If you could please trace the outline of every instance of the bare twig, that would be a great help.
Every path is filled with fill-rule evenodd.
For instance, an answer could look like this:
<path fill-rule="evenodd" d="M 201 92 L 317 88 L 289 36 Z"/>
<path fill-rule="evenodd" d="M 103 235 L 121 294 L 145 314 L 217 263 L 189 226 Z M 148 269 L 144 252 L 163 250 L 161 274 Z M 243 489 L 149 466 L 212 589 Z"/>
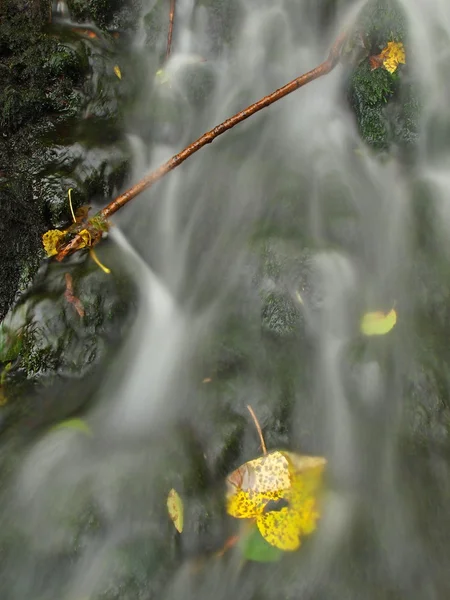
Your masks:
<path fill-rule="evenodd" d="M 169 58 L 171 53 L 172 40 L 173 32 L 173 25 L 174 21 L 175 9 L 176 0 L 170 0 L 169 20 L 169 24 L 167 44 L 166 57 L 166 62 Z"/>
<path fill-rule="evenodd" d="M 267 450 L 262 432 L 259 422 L 251 406 L 247 404 L 247 409 L 248 409 L 252 417 L 260 439 L 261 447 L 262 450 L 264 455 L 267 455 Z"/>
<path fill-rule="evenodd" d="M 326 60 L 317 67 L 292 81 L 231 117 L 204 134 L 199 138 L 159 167 L 145 176 L 136 184 L 121 194 L 95 215 L 103 219 L 107 219 L 142 192 L 150 187 L 168 173 L 184 162 L 188 158 L 206 145 L 213 142 L 216 138 L 239 123 L 310 82 L 331 72 L 338 62 L 343 44 L 346 38 L 346 33 L 342 33 L 334 43 Z M 58 261 L 78 250 L 81 242 L 80 236 L 76 235 L 72 240 L 62 247 L 56 257 Z"/>

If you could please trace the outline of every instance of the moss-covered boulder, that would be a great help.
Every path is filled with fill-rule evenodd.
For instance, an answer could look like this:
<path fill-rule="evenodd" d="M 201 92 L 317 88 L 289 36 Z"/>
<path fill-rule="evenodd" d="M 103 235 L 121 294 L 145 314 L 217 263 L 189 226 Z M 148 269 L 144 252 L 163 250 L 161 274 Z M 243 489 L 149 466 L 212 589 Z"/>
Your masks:
<path fill-rule="evenodd" d="M 344 52 L 344 60 L 348 57 L 349 69 L 348 98 L 356 118 L 359 131 L 363 139 L 368 145 L 377 150 L 386 150 L 394 145 L 409 153 L 414 149 L 418 135 L 418 122 L 420 111 L 420 102 L 417 88 L 412 81 L 409 66 L 408 32 L 405 15 L 397 0 L 369 0 L 362 10 Z M 378 56 L 391 41 L 404 44 L 406 52 L 406 65 L 400 65 L 396 71 L 391 73 L 382 66 L 375 68 L 369 57 Z"/>
<path fill-rule="evenodd" d="M 97 200 L 103 202 L 121 185 L 126 174 L 129 154 L 122 126 L 123 115 L 122 106 L 133 92 L 133 81 L 130 77 L 125 84 L 114 71 L 119 47 L 121 60 L 126 62 L 127 53 L 120 35 L 136 26 L 139 14 L 137 3 L 89 2 L 89 11 L 76 10 L 75 3 L 70 17 L 91 21 L 80 27 L 66 14 L 52 13 L 50 0 L 18 3 L 13 0 L 7 0 L 0 6 L 0 74 L 2 83 L 0 93 L 0 244 L 0 321 L 19 292 L 30 282 L 44 256 L 40 236 L 48 229 L 60 226 L 71 219 L 66 192 L 72 186 L 74 207 Z M 119 37 L 96 28 L 95 24 L 112 30 L 121 29 Z M 118 18 L 128 10 L 126 20 Z"/>

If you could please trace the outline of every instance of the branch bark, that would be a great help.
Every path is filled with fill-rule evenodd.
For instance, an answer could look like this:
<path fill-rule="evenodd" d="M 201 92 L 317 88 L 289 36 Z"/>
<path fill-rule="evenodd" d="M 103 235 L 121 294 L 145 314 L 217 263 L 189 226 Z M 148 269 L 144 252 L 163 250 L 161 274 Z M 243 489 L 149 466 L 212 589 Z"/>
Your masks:
<path fill-rule="evenodd" d="M 168 35 L 166 55 L 166 62 L 169 58 L 171 53 L 172 40 L 173 32 L 173 28 L 175 12 L 175 8 L 176 0 L 170 0 L 169 19 L 169 24 Z"/>
<path fill-rule="evenodd" d="M 188 158 L 206 145 L 211 143 L 219 136 L 241 122 L 307 84 L 331 72 L 338 63 L 343 45 L 346 38 L 346 32 L 342 32 L 334 43 L 326 60 L 315 68 L 297 78 L 234 115 L 204 134 L 155 170 L 146 175 L 136 184 L 118 196 L 94 216 L 106 220 L 139 194 L 150 187 L 168 173 L 184 162 Z M 78 250 L 82 239 L 78 234 L 72 240 L 62 247 L 56 256 L 57 261 L 61 261 L 67 256 Z"/>

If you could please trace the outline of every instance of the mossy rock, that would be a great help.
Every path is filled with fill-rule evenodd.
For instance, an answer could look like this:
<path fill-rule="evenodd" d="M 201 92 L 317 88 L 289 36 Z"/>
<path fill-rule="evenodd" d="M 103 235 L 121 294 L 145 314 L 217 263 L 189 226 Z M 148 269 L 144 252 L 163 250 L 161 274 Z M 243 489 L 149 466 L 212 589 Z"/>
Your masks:
<path fill-rule="evenodd" d="M 344 59 L 350 57 L 353 62 L 348 82 L 348 98 L 355 115 L 359 131 L 363 139 L 368 145 L 377 150 L 386 150 L 396 145 L 405 153 L 411 153 L 414 149 L 417 141 L 420 112 L 420 101 L 417 87 L 408 80 L 408 64 L 409 57 L 407 24 L 405 15 L 399 3 L 395 0 L 372 0 L 367 3 L 362 10 L 345 49 Z M 382 67 L 372 69 L 368 57 L 378 55 L 386 46 L 389 41 L 402 42 L 406 51 L 406 65 L 402 65 L 392 74 Z M 361 48 L 361 40 L 363 40 L 362 52 L 355 52 L 355 48 Z"/>
<path fill-rule="evenodd" d="M 122 107 L 134 93 L 134 83 L 131 75 L 124 86 L 114 71 L 119 41 L 97 28 L 95 38 L 84 35 L 69 23 L 51 16 L 51 1 L 17 3 L 12 0 L 7 0 L 1 5 L 0 32 L 0 127 L 4 133 L 0 141 L 0 202 L 2 210 L 0 241 L 0 321 L 14 300 L 18 289 L 23 290 L 31 281 L 43 256 L 41 236 L 46 230 L 63 225 L 70 220 L 67 193 L 69 186 L 74 188 L 74 206 L 97 200 L 109 199 L 116 188 L 124 183 L 129 157 L 122 126 L 123 114 Z M 137 22 L 139 3 L 84 2 L 98 19 L 100 25 L 116 28 L 118 15 L 129 15 L 119 26 L 133 28 Z M 127 50 L 121 47 L 121 66 L 126 73 Z"/>
<path fill-rule="evenodd" d="M 140 0 L 130 0 L 126 2 L 122 0 L 68 0 L 69 11 L 74 19 L 80 22 L 87 22 L 94 23 L 102 29 L 115 30 L 133 29 L 136 25 L 141 6 Z"/>

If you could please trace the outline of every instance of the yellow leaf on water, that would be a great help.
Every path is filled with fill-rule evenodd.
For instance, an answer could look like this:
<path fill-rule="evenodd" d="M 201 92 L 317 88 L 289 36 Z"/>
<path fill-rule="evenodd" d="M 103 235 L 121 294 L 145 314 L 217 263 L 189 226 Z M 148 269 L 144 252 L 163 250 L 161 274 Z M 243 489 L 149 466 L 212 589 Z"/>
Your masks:
<path fill-rule="evenodd" d="M 380 311 L 367 313 L 362 318 L 360 327 L 362 334 L 369 336 L 387 334 L 395 326 L 397 319 L 397 315 L 396 310 L 392 309 L 386 314 Z"/>
<path fill-rule="evenodd" d="M 44 248 L 48 256 L 50 257 L 58 253 L 58 247 L 60 243 L 64 240 L 65 235 L 62 231 L 58 230 L 49 230 L 42 235 L 42 240 Z"/>
<path fill-rule="evenodd" d="M 176 530 L 180 533 L 182 532 L 184 523 L 184 509 L 182 501 L 179 495 L 173 487 L 168 494 L 167 503 L 167 507 L 169 515 L 174 524 Z"/>
<path fill-rule="evenodd" d="M 77 431 L 84 434 L 88 436 L 92 436 L 92 431 L 88 424 L 83 420 L 79 418 L 72 418 L 59 423 L 51 428 L 51 431 L 68 430 Z"/>
<path fill-rule="evenodd" d="M 283 493 L 291 487 L 288 459 L 281 452 L 276 451 L 243 464 L 226 478 L 227 490 L 227 513 L 237 518 L 252 518 L 262 513 L 267 503 L 271 501 L 276 501 L 283 497 Z"/>
<path fill-rule="evenodd" d="M 114 68 L 114 72 L 119 79 L 122 79 L 122 76 L 120 68 L 118 65 L 115 65 Z"/>
<path fill-rule="evenodd" d="M 319 514 L 317 498 L 322 484 L 322 475 L 327 460 L 321 457 L 302 456 L 282 451 L 275 451 L 257 459 L 247 462 L 227 477 L 227 512 L 236 518 L 254 518 L 262 537 L 270 544 L 282 550 L 293 551 L 299 547 L 302 537 L 314 531 Z"/>

